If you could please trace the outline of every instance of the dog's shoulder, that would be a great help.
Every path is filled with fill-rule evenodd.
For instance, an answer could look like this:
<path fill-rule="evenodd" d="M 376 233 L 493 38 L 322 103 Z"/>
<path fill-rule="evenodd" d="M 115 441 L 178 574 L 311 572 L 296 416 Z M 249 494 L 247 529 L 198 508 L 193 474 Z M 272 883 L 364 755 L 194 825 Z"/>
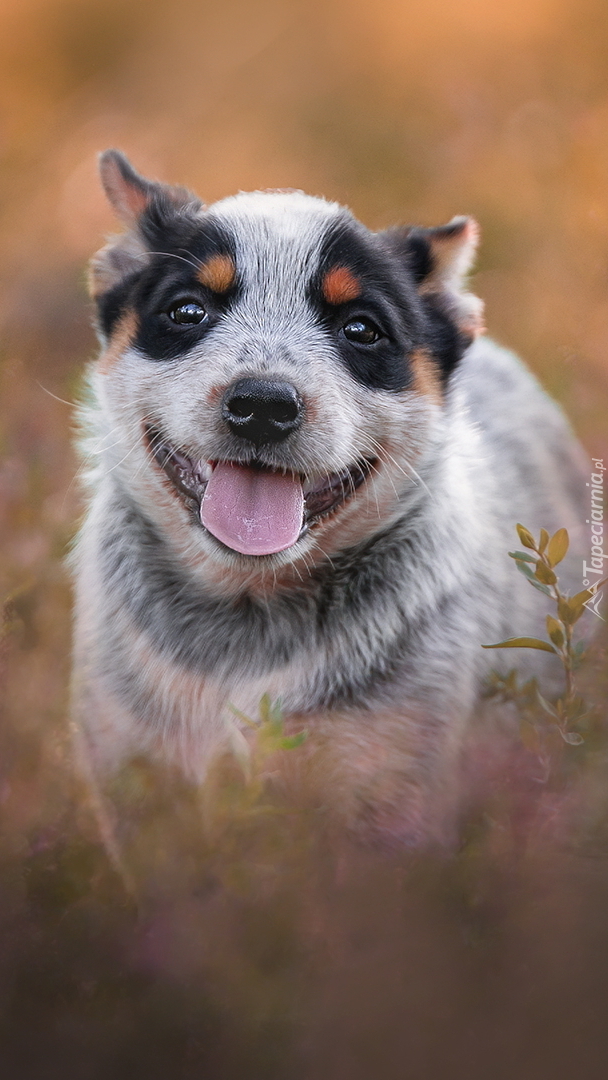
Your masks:
<path fill-rule="evenodd" d="M 453 413 L 475 428 L 479 450 L 478 460 L 470 465 L 480 473 L 491 474 L 491 486 L 494 491 L 494 513 L 512 529 L 517 519 L 532 528 L 544 527 L 552 530 L 564 526 L 570 530 L 572 546 L 580 546 L 583 534 L 585 479 L 587 464 L 584 452 L 574 436 L 570 423 L 558 403 L 545 391 L 536 377 L 514 353 L 483 336 L 469 348 L 453 377 L 450 391 Z"/>
<path fill-rule="evenodd" d="M 540 443 L 559 460 L 566 450 L 576 469 L 580 469 L 581 460 L 570 424 L 560 406 L 543 388 L 534 374 L 512 351 L 500 346 L 487 337 L 480 337 L 468 349 L 452 379 L 451 394 L 455 408 L 464 408 L 470 418 L 486 437 L 486 442 L 493 444 L 497 452 Z"/>

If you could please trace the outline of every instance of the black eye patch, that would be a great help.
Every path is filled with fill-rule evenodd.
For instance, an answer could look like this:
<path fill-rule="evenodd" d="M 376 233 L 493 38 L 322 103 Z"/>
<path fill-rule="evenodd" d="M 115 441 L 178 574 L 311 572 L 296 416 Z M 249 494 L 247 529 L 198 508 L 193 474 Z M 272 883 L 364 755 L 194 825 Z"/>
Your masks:
<path fill-rule="evenodd" d="M 138 332 L 134 345 L 147 358 L 159 361 L 172 361 L 189 352 L 217 323 L 226 309 L 227 299 L 212 294 L 197 281 L 194 272 L 190 273 L 187 267 L 177 268 L 156 267 L 152 265 L 139 282 L 133 302 L 138 321 Z"/>
<path fill-rule="evenodd" d="M 415 303 L 411 303 L 406 283 L 402 282 L 380 247 L 374 243 L 374 237 L 346 216 L 330 227 L 321 255 L 320 268 L 310 289 L 310 302 L 330 335 L 344 364 L 357 381 L 373 389 L 397 392 L 407 388 L 413 378 L 408 359 L 410 354 L 420 343 L 420 322 Z"/>
<path fill-rule="evenodd" d="M 371 389 L 398 391 L 405 389 L 411 382 L 411 373 L 406 359 L 412 347 L 411 343 L 404 334 L 395 329 L 385 312 L 380 313 L 366 307 L 363 311 L 356 303 L 347 306 L 352 310 L 326 313 L 322 317 L 343 362 L 355 379 Z"/>
<path fill-rule="evenodd" d="M 212 328 L 239 294 L 236 272 L 229 286 L 221 294 L 206 286 L 204 277 L 199 276 L 204 266 L 235 266 L 233 240 L 218 223 L 203 216 L 176 213 L 175 208 L 164 204 L 152 208 L 140 225 L 151 250 L 142 255 L 141 266 L 97 299 L 99 325 L 106 337 L 110 337 L 124 310 L 132 309 L 136 312 L 138 331 L 134 346 L 148 358 L 161 361 L 172 360 L 187 352 Z"/>

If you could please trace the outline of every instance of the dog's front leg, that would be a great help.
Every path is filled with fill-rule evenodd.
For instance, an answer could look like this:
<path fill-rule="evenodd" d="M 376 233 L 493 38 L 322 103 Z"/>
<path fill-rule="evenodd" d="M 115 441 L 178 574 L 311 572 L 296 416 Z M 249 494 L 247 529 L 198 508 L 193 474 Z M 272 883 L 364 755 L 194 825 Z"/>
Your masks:
<path fill-rule="evenodd" d="M 402 707 L 332 711 L 321 715 L 292 717 L 288 724 L 295 731 L 306 728 L 308 736 L 303 748 L 285 754 L 283 768 L 291 793 L 298 791 L 305 802 L 324 806 L 331 818 L 345 827 L 350 834 L 366 843 L 415 848 L 433 846 L 448 847 L 454 843 L 458 825 L 459 777 L 464 725 L 464 716 L 438 717 L 422 706 L 409 704 Z"/>

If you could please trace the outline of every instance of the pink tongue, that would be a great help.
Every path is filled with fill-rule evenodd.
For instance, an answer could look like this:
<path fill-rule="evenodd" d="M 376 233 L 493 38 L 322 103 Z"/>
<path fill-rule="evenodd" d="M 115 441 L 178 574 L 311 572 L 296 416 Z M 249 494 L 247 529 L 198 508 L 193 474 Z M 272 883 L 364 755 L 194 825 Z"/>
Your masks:
<path fill-rule="evenodd" d="M 215 537 L 234 550 L 247 555 L 264 555 L 278 552 L 290 547 L 297 539 L 302 527 L 304 499 L 301 483 L 297 477 L 228 463 L 218 463 L 214 468 L 206 489 L 201 508 L 201 522 Z"/>

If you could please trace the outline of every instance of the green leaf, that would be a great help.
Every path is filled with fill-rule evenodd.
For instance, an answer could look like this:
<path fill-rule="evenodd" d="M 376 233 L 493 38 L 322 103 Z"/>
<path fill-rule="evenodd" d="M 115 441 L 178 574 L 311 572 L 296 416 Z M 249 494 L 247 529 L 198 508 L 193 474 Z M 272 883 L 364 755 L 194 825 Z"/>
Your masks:
<path fill-rule="evenodd" d="M 572 626 L 581 617 L 585 610 L 585 604 L 594 594 L 595 590 L 585 589 L 571 597 L 566 598 L 564 602 L 567 606 L 569 617 L 568 621 Z"/>
<path fill-rule="evenodd" d="M 558 601 L 558 614 L 561 621 L 567 625 L 571 625 L 574 620 L 573 617 L 573 609 L 570 608 L 570 604 L 567 598 L 565 599 L 560 597 Z"/>
<path fill-rule="evenodd" d="M 549 588 L 545 585 L 541 585 L 540 581 L 537 581 L 536 578 L 529 578 L 530 585 L 535 586 L 535 589 L 538 589 L 539 593 L 542 593 L 546 596 L 550 596 L 553 600 L 553 594 Z"/>
<path fill-rule="evenodd" d="M 565 742 L 571 745 L 581 745 L 584 741 L 581 735 L 577 733 L 573 732 L 565 732 L 560 729 L 560 733 L 562 737 Z"/>
<path fill-rule="evenodd" d="M 549 534 L 545 528 L 541 528 L 540 533 L 539 550 L 542 555 L 546 548 L 549 541 Z"/>
<path fill-rule="evenodd" d="M 520 648 L 518 647 L 536 649 L 548 652 L 555 653 L 556 651 L 554 647 L 543 640 L 530 637 L 519 637 L 515 638 L 511 638 L 499 643 L 480 646 L 483 648 Z"/>
<path fill-rule="evenodd" d="M 278 748 L 287 750 L 296 748 L 303 744 L 309 733 L 305 730 L 302 731 L 293 736 L 286 737 L 280 740 L 278 744 Z"/>
<path fill-rule="evenodd" d="M 270 712 L 270 717 L 273 722 L 277 723 L 283 720 L 282 704 L 279 698 L 272 706 Z"/>
<path fill-rule="evenodd" d="M 535 564 L 537 562 L 536 558 L 524 552 L 518 551 L 508 552 L 509 556 L 513 559 Z"/>
<path fill-rule="evenodd" d="M 269 694 L 265 692 L 262 696 L 259 703 L 259 709 L 260 717 L 263 723 L 268 723 L 271 719 L 271 700 Z"/>
<path fill-rule="evenodd" d="M 549 562 L 552 567 L 556 565 L 563 560 L 568 550 L 569 544 L 569 536 L 566 528 L 561 528 L 552 536 L 548 546 L 547 557 Z"/>
<path fill-rule="evenodd" d="M 517 569 L 526 577 L 530 584 L 546 595 L 552 598 L 551 592 L 547 586 L 537 581 L 531 568 L 525 563 L 519 560 L 516 560 Z"/>
<path fill-rule="evenodd" d="M 582 615 L 585 609 L 584 605 L 586 600 L 590 598 L 591 594 L 589 590 L 584 590 L 571 598 L 564 600 L 558 608 L 561 620 L 570 625 L 574 625 Z"/>
<path fill-rule="evenodd" d="M 518 570 L 522 573 L 529 579 L 534 579 L 534 572 L 530 567 L 527 562 L 524 562 L 518 559 L 516 562 L 516 566 Z"/>
<path fill-rule="evenodd" d="M 597 586 L 593 589 L 586 589 L 565 600 L 570 613 L 570 623 L 573 624 L 581 617 L 585 609 L 585 604 L 602 586 L 608 582 L 608 577 L 599 582 Z"/>
<path fill-rule="evenodd" d="M 555 708 L 545 699 L 541 693 L 537 689 L 536 694 L 538 702 L 543 710 L 555 719 L 559 719 L 559 715 Z"/>
<path fill-rule="evenodd" d="M 269 706 L 267 724 L 269 729 L 273 736 L 277 737 L 283 734 L 284 720 L 281 700 L 279 699 Z"/>
<path fill-rule="evenodd" d="M 228 702 L 228 707 L 234 714 L 238 718 L 252 728 L 258 731 L 259 727 L 259 723 L 254 721 L 249 717 L 238 709 L 232 703 Z"/>
<path fill-rule="evenodd" d="M 571 597 L 567 597 L 567 603 L 571 608 L 575 608 L 584 604 L 593 594 L 592 589 L 585 589 Z"/>
<path fill-rule="evenodd" d="M 540 591 L 545 595 L 553 599 L 552 594 L 550 590 L 547 586 L 542 584 L 533 578 L 529 579 L 530 584 Z"/>
<path fill-rule="evenodd" d="M 536 567 L 535 575 L 540 582 L 546 585 L 555 585 L 557 578 L 553 570 L 546 566 L 543 562 L 539 560 Z"/>
<path fill-rule="evenodd" d="M 534 550 L 536 550 L 536 544 L 533 536 L 525 527 L 518 523 L 516 529 L 520 540 L 524 547 Z"/>
<path fill-rule="evenodd" d="M 546 623 L 547 629 L 550 639 L 554 645 L 560 648 L 563 646 L 565 638 L 562 624 L 552 616 L 548 615 L 546 618 Z"/>

